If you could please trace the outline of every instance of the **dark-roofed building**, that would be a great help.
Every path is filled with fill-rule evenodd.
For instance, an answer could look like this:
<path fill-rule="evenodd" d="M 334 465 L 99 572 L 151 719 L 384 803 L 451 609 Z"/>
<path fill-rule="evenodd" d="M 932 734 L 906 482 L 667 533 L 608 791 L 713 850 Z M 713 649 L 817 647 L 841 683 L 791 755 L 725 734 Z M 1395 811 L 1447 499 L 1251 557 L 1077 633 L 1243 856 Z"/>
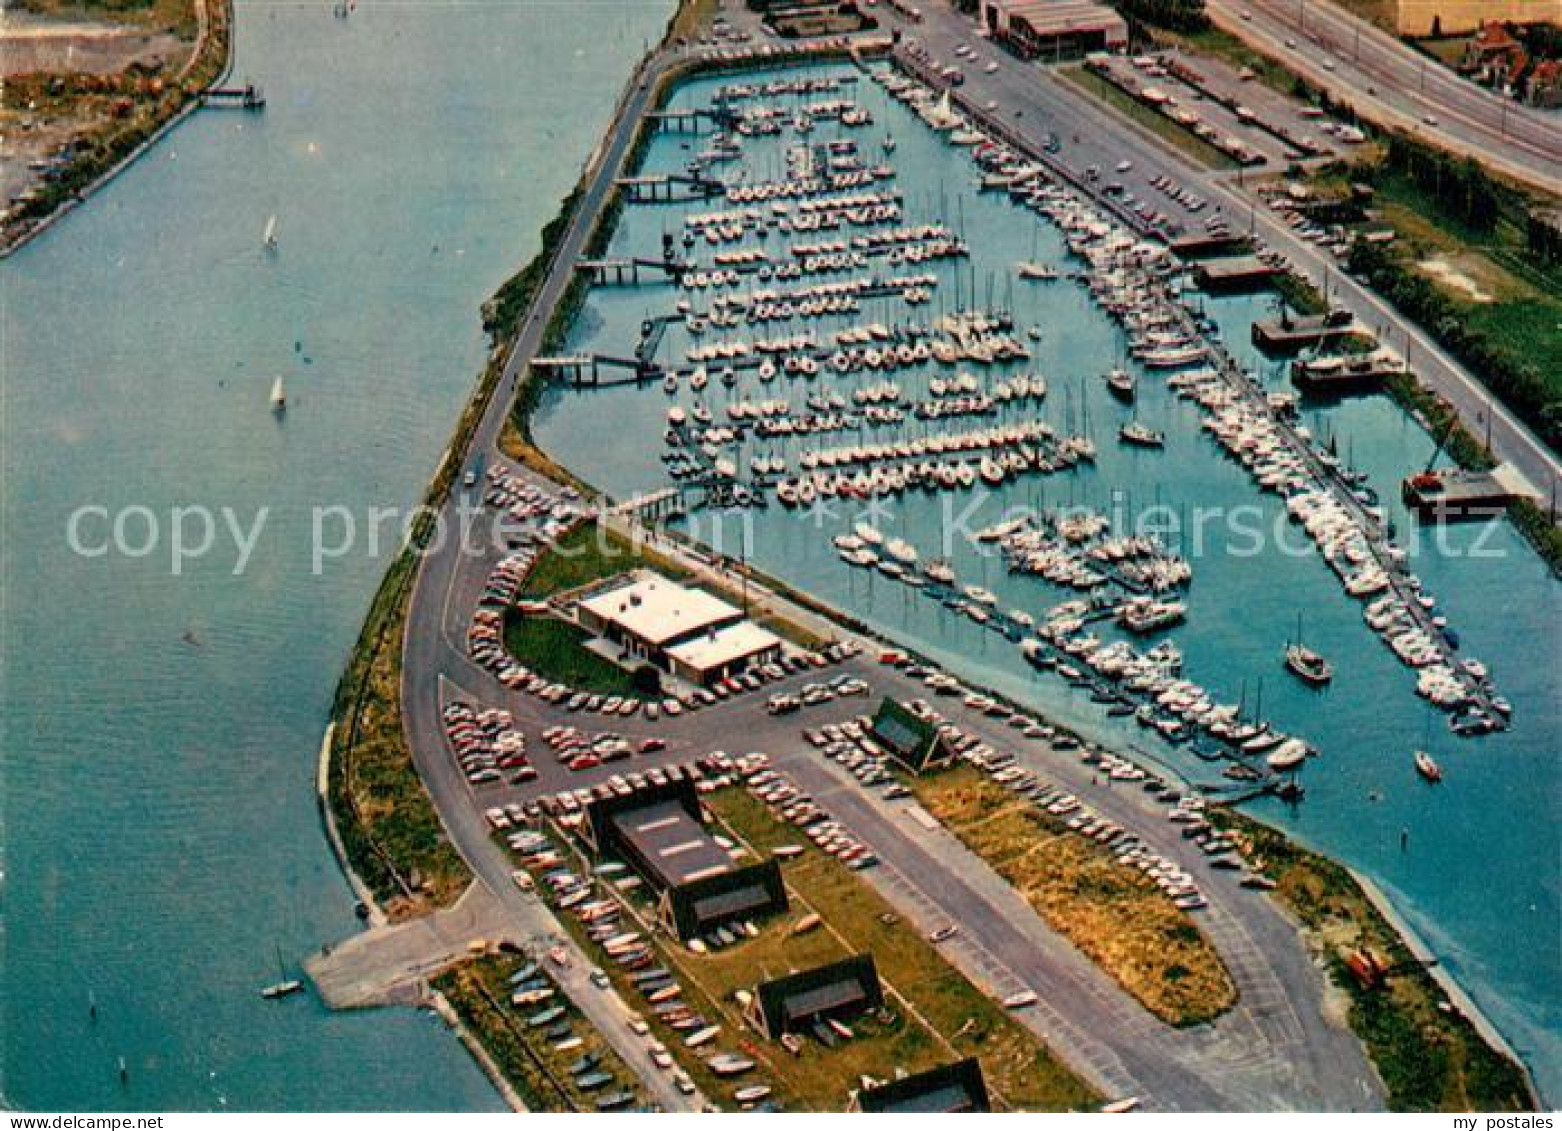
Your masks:
<path fill-rule="evenodd" d="M 734 866 L 727 852 L 706 829 L 692 779 L 679 778 L 662 785 L 597 800 L 587 807 L 586 839 L 598 855 L 619 857 L 631 865 L 659 894 L 658 915 L 666 927 L 682 940 L 698 937 L 728 923 L 784 912 L 788 903 L 778 864 L 773 860 L 741 868 Z"/>
<path fill-rule="evenodd" d="M 757 987 L 749 1007 L 749 1021 L 773 1040 L 789 1032 L 807 1032 L 812 1026 L 832 1020 L 844 1022 L 883 1005 L 883 993 L 871 954 L 861 954 L 830 964 L 765 982 Z"/>
<path fill-rule="evenodd" d="M 958 1113 L 991 1111 L 990 1102 L 978 1060 L 973 1057 L 900 1078 L 882 1086 L 862 1089 L 854 1098 L 853 1109 L 867 1113 Z"/>
<path fill-rule="evenodd" d="M 991 35 L 1025 57 L 1060 54 L 1074 55 L 1092 51 L 1122 49 L 1128 44 L 1128 25 L 1121 15 L 1109 6 L 1096 0 L 980 0 L 980 19 Z"/>
<path fill-rule="evenodd" d="M 954 753 L 935 726 L 896 701 L 886 698 L 881 704 L 872 722 L 871 737 L 893 758 L 914 773 L 947 765 L 952 759 Z"/>

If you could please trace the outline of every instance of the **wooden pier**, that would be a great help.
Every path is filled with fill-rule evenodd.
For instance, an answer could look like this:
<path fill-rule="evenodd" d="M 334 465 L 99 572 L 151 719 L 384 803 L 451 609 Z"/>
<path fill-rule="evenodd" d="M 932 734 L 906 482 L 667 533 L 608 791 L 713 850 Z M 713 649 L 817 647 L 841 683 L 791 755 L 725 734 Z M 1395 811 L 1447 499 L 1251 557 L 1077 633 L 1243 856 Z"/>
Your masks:
<path fill-rule="evenodd" d="M 710 108 L 665 109 L 650 112 L 644 116 L 658 129 L 670 132 L 685 133 L 698 133 L 728 128 L 737 121 L 739 115 L 724 103 L 719 102 Z"/>
<path fill-rule="evenodd" d="M 726 192 L 725 183 L 713 179 L 676 174 L 653 174 L 619 178 L 617 185 L 625 191 L 625 198 L 631 203 L 686 203 L 724 196 Z"/>
<path fill-rule="evenodd" d="M 265 97 L 261 89 L 252 82 L 242 87 L 214 87 L 205 92 L 203 99 L 206 104 L 218 107 L 233 107 L 253 111 L 263 110 L 266 103 Z"/>
<path fill-rule="evenodd" d="M 657 281 L 679 282 L 690 267 L 688 263 L 675 259 L 660 260 L 643 257 L 583 259 L 577 263 L 577 270 L 590 273 L 594 285 L 640 285 L 643 274 L 658 276 Z"/>
<path fill-rule="evenodd" d="M 578 388 L 596 388 L 620 385 L 637 385 L 660 379 L 665 375 L 661 367 L 644 363 L 637 358 L 624 358 L 601 354 L 536 357 L 531 361 L 533 374 Z"/>
<path fill-rule="evenodd" d="M 1256 320 L 1252 325 L 1250 333 L 1253 343 L 1267 354 L 1278 356 L 1292 355 L 1335 339 L 1348 336 L 1356 332 L 1354 320 L 1348 316 L 1342 317 L 1336 314 L 1299 316 L 1284 314 L 1278 317 Z"/>

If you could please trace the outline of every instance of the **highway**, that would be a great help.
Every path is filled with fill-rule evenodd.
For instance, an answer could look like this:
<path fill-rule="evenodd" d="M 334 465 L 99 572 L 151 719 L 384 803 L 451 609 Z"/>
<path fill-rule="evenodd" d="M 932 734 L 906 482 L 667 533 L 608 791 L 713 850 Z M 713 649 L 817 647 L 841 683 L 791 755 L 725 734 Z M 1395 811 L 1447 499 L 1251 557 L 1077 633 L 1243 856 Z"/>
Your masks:
<path fill-rule="evenodd" d="M 1515 103 L 1466 80 L 1388 33 L 1325 0 L 1207 0 L 1208 11 L 1217 25 L 1277 59 L 1369 120 L 1407 130 L 1454 152 L 1474 156 L 1506 174 L 1562 196 L 1562 118 Z"/>

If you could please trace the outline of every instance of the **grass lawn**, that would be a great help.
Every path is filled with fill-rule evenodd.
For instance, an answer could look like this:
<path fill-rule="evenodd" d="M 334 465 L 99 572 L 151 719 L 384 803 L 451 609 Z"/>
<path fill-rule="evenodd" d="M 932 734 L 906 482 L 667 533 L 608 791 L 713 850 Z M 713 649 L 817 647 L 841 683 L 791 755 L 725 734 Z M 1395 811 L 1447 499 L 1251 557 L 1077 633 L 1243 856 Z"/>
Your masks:
<path fill-rule="evenodd" d="M 1524 232 L 1511 219 L 1501 219 L 1492 233 L 1475 233 L 1441 214 L 1430 196 L 1405 178 L 1384 173 L 1377 182 L 1376 207 L 1399 235 L 1392 249 L 1404 264 L 1425 273 L 1454 302 L 1469 325 L 1485 334 L 1496 347 L 1538 367 L 1553 398 L 1562 398 L 1562 267 L 1540 265 L 1526 252 Z M 1424 266 L 1429 260 L 1445 264 L 1493 301 L 1476 301 L 1467 287 L 1428 272 Z"/>
<path fill-rule="evenodd" d="M 1336 0 L 1340 7 L 1392 34 L 1397 34 L 1396 0 Z"/>
<path fill-rule="evenodd" d="M 1463 57 L 1471 37 L 1467 36 L 1455 36 L 1435 39 L 1428 38 L 1414 41 L 1415 46 L 1433 56 L 1450 69 L 1457 68 Z"/>
<path fill-rule="evenodd" d="M 531 1110 L 556 1112 L 595 1111 L 595 1098 L 622 1090 L 639 1091 L 638 1077 L 563 995 L 537 1005 L 517 1007 L 510 1004 L 509 975 L 529 961 L 521 956 L 503 955 L 482 958 L 453 968 L 434 979 L 433 986 L 444 994 Z M 574 1036 L 582 1040 L 581 1046 L 560 1052 L 540 1031 L 527 1028 L 524 1020 L 550 1006 L 566 1005 L 565 1019 L 570 1021 Z M 571 1064 L 586 1054 L 599 1058 L 595 1070 L 610 1073 L 614 1081 L 588 1093 L 579 1088 L 569 1070 Z"/>
<path fill-rule="evenodd" d="M 1016 1110 L 1088 1109 L 1100 1101 L 1090 1088 L 1054 1057 L 1037 1038 L 950 965 L 915 929 L 908 927 L 858 875 L 812 845 L 796 829 L 777 820 L 763 804 L 738 788 L 707 795 L 706 804 L 735 837 L 763 855 L 780 844 L 803 845 L 805 853 L 783 865 L 796 916 L 810 908 L 822 916 L 825 926 L 792 942 L 822 948 L 833 945 L 839 954 L 871 952 L 882 980 L 922 1024 L 893 1038 L 889 1048 L 909 1058 L 910 1063 L 856 1055 L 856 1041 L 830 1053 L 805 1046 L 801 1075 L 807 1080 L 826 1072 L 849 1088 L 855 1086 L 854 1073 L 864 1071 L 885 1079 L 892 1064 L 921 1068 L 976 1055 L 998 1106 Z M 748 984 L 758 980 L 754 962 L 744 959 L 744 948 L 766 941 L 762 938 L 738 948 L 731 958 L 743 963 Z M 726 954 L 716 954 L 699 961 L 731 961 Z M 836 1104 L 844 1102 L 844 1091 L 836 1092 Z M 730 969 L 722 975 L 729 980 L 736 976 Z"/>
<path fill-rule="evenodd" d="M 1238 994 L 1219 955 L 1189 917 L 1138 871 L 1122 866 L 1106 848 L 1068 831 L 1063 823 L 986 779 L 971 767 L 962 766 L 912 784 L 921 804 L 1011 883 L 1053 928 L 1068 938 L 1146 1008 L 1168 1024 L 1183 1026 L 1208 1021 L 1231 1008 Z"/>
<path fill-rule="evenodd" d="M 17 8 L 64 21 L 87 20 L 126 25 L 193 38 L 197 31 L 197 20 L 193 0 L 20 0 Z"/>
<path fill-rule="evenodd" d="M 1219 809 L 1211 814 L 1215 822 L 1231 830 L 1247 857 L 1278 883 L 1274 893 L 1326 954 L 1335 982 L 1350 995 L 1349 1021 L 1354 1031 L 1362 1038 L 1388 1089 L 1391 1111 L 1509 1111 L 1530 1109 L 1520 1068 L 1487 1044 L 1468 1020 L 1447 1006 L 1442 989 L 1414 959 L 1398 935 L 1343 867 L 1294 845 L 1277 832 L 1234 811 Z M 1380 989 L 1365 990 L 1344 964 L 1348 955 L 1365 948 L 1394 971 Z"/>
<path fill-rule="evenodd" d="M 524 597 L 545 598 L 648 565 L 676 580 L 688 579 L 688 572 L 661 555 L 635 545 L 616 533 L 593 523 L 586 523 L 577 527 L 544 552 L 528 576 L 522 590 Z"/>
<path fill-rule="evenodd" d="M 639 695 L 629 671 L 585 647 L 589 635 L 573 624 L 548 615 L 532 616 L 511 611 L 505 619 L 505 646 L 509 654 L 547 680 L 563 683 L 579 691 L 609 695 Z"/>
<path fill-rule="evenodd" d="M 352 865 L 393 920 L 410 918 L 453 902 L 467 886 L 471 874 L 447 836 L 411 758 L 401 718 L 401 649 L 411 577 L 418 560 L 408 551 L 390 568 L 378 592 L 337 693 L 328 794 Z"/>
<path fill-rule="evenodd" d="M 1157 111 L 1142 103 L 1120 88 L 1098 75 L 1079 66 L 1065 66 L 1056 71 L 1059 76 L 1160 137 L 1200 164 L 1212 168 L 1235 168 L 1237 163 L 1216 148 Z"/>

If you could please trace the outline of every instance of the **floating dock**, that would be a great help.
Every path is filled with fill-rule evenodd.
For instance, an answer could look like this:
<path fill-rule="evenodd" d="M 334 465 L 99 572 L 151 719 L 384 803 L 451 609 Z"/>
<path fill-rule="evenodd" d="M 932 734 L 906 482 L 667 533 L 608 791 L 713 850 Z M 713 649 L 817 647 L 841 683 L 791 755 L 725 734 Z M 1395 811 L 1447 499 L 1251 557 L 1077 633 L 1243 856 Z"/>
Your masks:
<path fill-rule="evenodd" d="M 1212 293 L 1228 293 L 1261 289 L 1270 285 L 1271 278 L 1279 273 L 1279 269 L 1255 256 L 1247 255 L 1206 260 L 1194 267 L 1194 278 L 1199 288 Z"/>
<path fill-rule="evenodd" d="M 1185 261 L 1249 253 L 1253 247 L 1250 239 L 1244 235 L 1216 235 L 1194 231 L 1171 240 L 1168 245 L 1173 253 Z"/>
<path fill-rule="evenodd" d="M 1509 504 L 1524 498 L 1533 498 L 1534 494 L 1520 476 L 1506 464 L 1489 471 L 1472 471 L 1453 469 L 1417 474 L 1406 478 L 1402 484 L 1402 496 L 1406 504 L 1423 520 L 1438 522 L 1487 519 L 1501 516 Z"/>
<path fill-rule="evenodd" d="M 1355 321 L 1345 312 L 1320 315 L 1306 315 L 1264 319 L 1253 322 L 1251 330 L 1251 338 L 1254 344 L 1269 354 L 1283 356 L 1295 354 L 1356 332 Z"/>
<path fill-rule="evenodd" d="M 1374 354 L 1355 356 L 1337 355 L 1314 359 L 1293 361 L 1290 366 L 1290 380 L 1305 395 L 1316 397 L 1344 396 L 1378 391 L 1389 377 L 1405 372 L 1405 367 L 1396 357 Z"/>

